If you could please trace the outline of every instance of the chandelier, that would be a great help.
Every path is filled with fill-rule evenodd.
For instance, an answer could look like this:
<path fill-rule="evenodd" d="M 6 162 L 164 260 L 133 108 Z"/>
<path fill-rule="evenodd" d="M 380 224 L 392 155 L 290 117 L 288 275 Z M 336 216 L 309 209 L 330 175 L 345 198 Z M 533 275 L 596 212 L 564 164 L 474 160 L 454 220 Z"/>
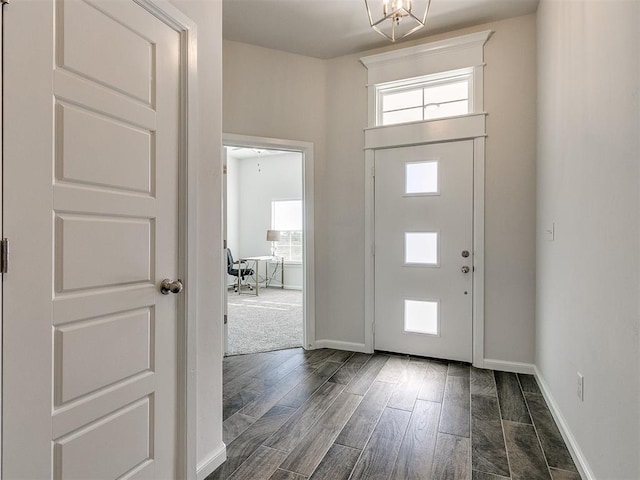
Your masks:
<path fill-rule="evenodd" d="M 422 8 L 416 9 L 413 4 L 413 0 L 365 0 L 366 7 L 369 19 L 370 25 L 374 30 L 393 42 L 399 40 L 424 27 L 431 0 L 418 0 L 419 3 L 424 3 L 424 12 L 422 12 Z M 372 14 L 372 10 L 381 16 L 374 20 L 374 14 Z"/>

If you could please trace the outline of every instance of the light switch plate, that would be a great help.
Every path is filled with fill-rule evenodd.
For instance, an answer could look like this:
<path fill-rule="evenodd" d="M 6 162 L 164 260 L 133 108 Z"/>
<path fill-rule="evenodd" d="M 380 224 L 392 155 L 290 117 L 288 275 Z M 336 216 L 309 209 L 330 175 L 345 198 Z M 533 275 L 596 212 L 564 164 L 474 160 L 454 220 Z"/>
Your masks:
<path fill-rule="evenodd" d="M 583 375 L 579 372 L 577 372 L 576 392 L 577 396 L 580 401 L 584 401 L 584 379 Z"/>
<path fill-rule="evenodd" d="M 553 222 L 546 226 L 544 231 L 545 237 L 547 241 L 554 241 L 555 239 L 555 223 Z"/>

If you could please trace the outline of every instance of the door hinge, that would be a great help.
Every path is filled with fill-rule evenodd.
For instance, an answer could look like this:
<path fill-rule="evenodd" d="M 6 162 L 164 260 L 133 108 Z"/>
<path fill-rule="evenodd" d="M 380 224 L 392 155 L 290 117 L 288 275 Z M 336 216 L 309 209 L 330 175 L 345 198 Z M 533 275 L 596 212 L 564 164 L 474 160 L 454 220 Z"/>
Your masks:
<path fill-rule="evenodd" d="M 372 167 L 371 174 L 374 179 L 375 177 L 375 167 L 376 166 Z"/>
<path fill-rule="evenodd" d="M 4 274 L 8 272 L 8 263 L 9 243 L 7 238 L 3 238 L 0 242 L 0 273 Z"/>
<path fill-rule="evenodd" d="M 375 257 L 375 243 L 374 243 L 372 244 L 371 245 L 371 256 Z"/>
<path fill-rule="evenodd" d="M 223 175 L 226 175 L 227 173 L 227 165 L 224 165 L 223 168 Z"/>
<path fill-rule="evenodd" d="M 227 248 L 227 241 L 225 238 L 223 241 L 223 249 L 226 250 Z"/>
<path fill-rule="evenodd" d="M 224 316 L 224 324 L 226 325 L 228 322 L 228 316 L 226 313 Z"/>

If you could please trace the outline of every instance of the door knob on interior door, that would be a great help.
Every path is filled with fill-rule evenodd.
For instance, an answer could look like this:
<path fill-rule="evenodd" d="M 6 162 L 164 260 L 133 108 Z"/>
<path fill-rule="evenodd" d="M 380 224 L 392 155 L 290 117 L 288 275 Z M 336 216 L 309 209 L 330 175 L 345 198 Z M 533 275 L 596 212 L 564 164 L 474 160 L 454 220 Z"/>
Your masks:
<path fill-rule="evenodd" d="M 461 269 L 462 273 L 466 274 L 470 272 L 470 267 L 465 265 L 464 267 L 463 265 Z"/>
<path fill-rule="evenodd" d="M 167 295 L 170 293 L 176 294 L 180 293 L 183 289 L 183 284 L 180 279 L 173 281 L 169 279 L 163 279 L 160 286 L 160 291 L 163 295 Z"/>

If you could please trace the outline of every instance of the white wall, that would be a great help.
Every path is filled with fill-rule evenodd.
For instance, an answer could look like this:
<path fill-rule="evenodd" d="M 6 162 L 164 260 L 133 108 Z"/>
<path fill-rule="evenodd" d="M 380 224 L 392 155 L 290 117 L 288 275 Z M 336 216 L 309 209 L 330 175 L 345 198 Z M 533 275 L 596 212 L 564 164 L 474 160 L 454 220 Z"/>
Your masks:
<path fill-rule="evenodd" d="M 363 55 L 488 29 L 496 31 L 486 46 L 485 105 L 489 113 L 488 126 L 486 186 L 486 239 L 485 357 L 498 360 L 530 363 L 534 361 L 535 256 L 535 107 L 536 74 L 535 61 L 535 15 L 529 15 L 440 35 L 379 50 L 323 61 L 233 42 L 224 41 L 224 70 L 225 99 L 223 114 L 224 130 L 233 133 L 281 137 L 297 140 L 313 140 L 316 144 L 316 338 L 364 344 L 364 173 L 363 130 L 367 125 L 366 69 L 357 61 Z"/>
<path fill-rule="evenodd" d="M 239 240 L 240 236 L 240 209 L 240 191 L 239 186 L 240 180 L 239 176 L 240 160 L 234 157 L 231 151 L 227 149 L 227 193 L 226 197 L 227 219 L 226 225 L 227 229 L 227 244 L 235 257 L 239 254 L 240 242 Z"/>
<path fill-rule="evenodd" d="M 196 320 L 197 356 L 197 370 L 187 372 L 197 380 L 197 404 L 196 461 L 199 468 L 212 468 L 224 458 L 219 455 L 224 453 L 222 439 L 222 293 L 222 277 L 221 210 L 222 188 L 221 177 L 222 111 L 222 24 L 222 2 L 203 0 L 171 0 L 175 5 L 198 25 L 198 106 L 199 130 L 196 134 L 199 148 L 193 152 L 198 174 L 197 220 L 197 299 L 198 315 Z"/>
<path fill-rule="evenodd" d="M 223 128 L 225 133 L 251 135 L 291 140 L 305 141 L 314 143 L 314 156 L 316 160 L 324 157 L 325 129 L 325 72 L 324 61 L 316 59 L 225 40 L 223 59 L 223 96 Z"/>
<path fill-rule="evenodd" d="M 318 204 L 325 202 L 325 192 L 317 187 L 323 184 L 324 168 L 322 160 L 325 155 L 325 61 L 225 40 L 223 60 L 224 89 L 223 116 L 225 133 L 257 136 L 309 142 L 313 143 L 315 190 L 315 207 L 316 226 L 319 212 Z M 325 277 L 326 265 L 320 264 L 318 251 L 323 249 L 324 235 L 319 239 L 316 229 L 316 283 Z M 288 272 L 293 273 L 293 266 Z"/>
<path fill-rule="evenodd" d="M 322 242 L 317 241 L 317 265 L 323 266 L 317 278 L 316 299 L 316 338 L 364 345 L 364 263 L 365 241 L 364 190 L 365 180 L 364 157 L 364 130 L 367 126 L 367 71 L 359 62 L 360 56 L 343 56 L 326 62 L 327 72 L 327 156 L 322 159 L 324 175 L 317 180 L 322 182 L 315 189 L 326 192 L 322 202 L 317 200 L 316 230 Z"/>
<path fill-rule="evenodd" d="M 530 15 L 443 34 L 400 45 L 335 59 L 328 62 L 327 89 L 328 110 L 326 180 L 324 187 L 331 192 L 325 218 L 329 255 L 339 260 L 331 263 L 325 290 L 316 293 L 326 299 L 318 304 L 318 338 L 341 339 L 356 342 L 363 342 L 363 286 L 364 256 L 352 253 L 364 251 L 364 183 L 363 128 L 367 126 L 366 83 L 366 69 L 357 61 L 362 56 L 489 29 L 496 31 L 485 47 L 485 108 L 489 115 L 487 120 L 485 218 L 486 225 L 485 328 L 485 358 L 514 362 L 532 363 L 534 358 L 535 210 L 535 15 Z"/>
<path fill-rule="evenodd" d="M 228 225 L 236 228 L 236 236 L 233 243 L 229 243 L 235 258 L 252 256 L 271 255 L 271 242 L 266 241 L 266 231 L 271 228 L 271 201 L 276 200 L 301 200 L 303 179 L 302 166 L 302 154 L 293 152 L 287 152 L 282 154 L 261 156 L 250 158 L 234 159 L 234 167 L 228 170 L 228 184 L 234 183 L 234 191 L 228 190 Z M 302 289 L 302 264 L 287 263 L 285 267 L 285 288 Z M 275 275 L 273 285 L 280 286 L 280 274 Z M 264 275 L 264 263 L 260 263 L 260 275 Z M 235 212 L 230 208 L 235 202 Z M 273 271 L 270 266 L 269 275 Z M 232 283 L 234 277 L 230 277 Z"/>
<path fill-rule="evenodd" d="M 537 338 L 536 362 L 540 373 L 595 477 L 602 479 L 640 479 L 639 309 L 640 225 L 639 185 L 640 139 L 640 104 L 639 45 L 640 3 L 636 1 L 596 2 L 584 0 L 568 2 L 543 1 L 538 8 L 538 173 Z M 583 403 L 576 396 L 576 373 L 584 374 L 585 396 Z M 555 241 L 548 242 L 543 233 L 554 221 Z"/>
<path fill-rule="evenodd" d="M 240 255 L 247 256 L 268 255 L 271 251 L 271 242 L 266 241 L 266 231 L 271 228 L 271 200 L 302 200 L 302 156 L 298 153 L 286 153 L 279 155 L 241 159 L 239 168 L 241 190 L 239 211 L 240 217 Z"/>

